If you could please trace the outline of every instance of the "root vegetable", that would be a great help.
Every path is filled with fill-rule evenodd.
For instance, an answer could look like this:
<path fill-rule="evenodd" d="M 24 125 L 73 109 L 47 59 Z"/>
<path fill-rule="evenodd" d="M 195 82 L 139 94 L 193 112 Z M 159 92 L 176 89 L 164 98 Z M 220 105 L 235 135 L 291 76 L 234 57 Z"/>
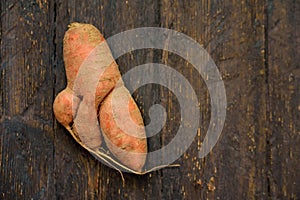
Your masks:
<path fill-rule="evenodd" d="M 146 159 L 147 147 L 146 135 L 141 114 L 136 104 L 121 80 L 117 85 L 117 82 L 121 77 L 117 64 L 113 59 L 110 64 L 106 64 L 108 61 L 105 56 L 112 57 L 110 50 L 108 49 L 104 52 L 100 52 L 91 56 L 91 52 L 95 51 L 99 45 L 103 44 L 107 45 L 105 40 L 97 28 L 89 24 L 72 23 L 64 38 L 64 45 L 63 49 L 67 80 L 67 87 L 55 99 L 53 107 L 55 116 L 60 123 L 67 128 L 76 140 L 95 155 L 102 159 L 101 154 L 94 153 L 101 147 L 101 135 L 99 127 L 91 127 L 87 124 L 79 122 L 74 124 L 75 128 L 71 129 L 70 125 L 78 116 L 79 112 L 91 120 L 97 120 L 97 118 L 93 119 L 89 115 L 91 110 L 99 115 L 100 126 L 103 136 L 108 148 L 117 159 L 123 164 L 137 172 L 141 171 Z M 78 93 L 74 94 L 75 81 L 78 76 L 81 66 L 86 59 L 91 60 L 100 67 L 103 71 L 98 80 L 94 96 L 86 92 L 81 98 Z M 127 132 L 123 130 L 119 127 L 119 122 L 125 123 L 129 120 L 133 121 L 136 126 L 127 127 Z M 116 96 L 119 100 L 117 102 L 117 109 L 114 110 L 113 101 Z M 128 107 L 131 119 L 126 119 L 126 114 Z M 88 75 L 79 81 L 88 80 Z M 129 105 L 124 100 L 129 99 Z M 128 134 L 128 130 L 134 132 Z M 76 130 L 81 130 L 76 133 Z"/>
<path fill-rule="evenodd" d="M 140 172 L 145 162 L 147 149 L 147 144 L 143 121 L 139 110 L 135 102 L 131 96 L 129 92 L 124 85 L 118 86 L 105 98 L 100 107 L 99 116 L 101 127 L 105 141 L 108 147 L 113 154 L 124 164 L 132 169 Z M 128 120 L 127 115 L 129 109 L 129 116 L 132 118 Z M 133 126 L 130 126 L 129 120 L 132 120 Z M 125 127 L 127 123 L 129 126 Z M 114 101 L 113 98 L 117 98 Z M 116 102 L 116 105 L 113 103 Z"/>

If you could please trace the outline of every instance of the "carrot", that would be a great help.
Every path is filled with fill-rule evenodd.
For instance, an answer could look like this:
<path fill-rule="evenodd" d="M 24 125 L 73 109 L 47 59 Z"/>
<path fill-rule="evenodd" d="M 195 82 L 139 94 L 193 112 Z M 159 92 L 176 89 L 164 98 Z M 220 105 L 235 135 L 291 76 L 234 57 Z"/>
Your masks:
<path fill-rule="evenodd" d="M 99 114 L 100 123 L 103 134 L 106 144 L 115 157 L 116 157 L 124 164 L 132 169 L 140 172 L 145 162 L 147 149 L 147 144 L 143 121 L 139 110 L 137 106 L 126 87 L 122 84 L 123 85 L 118 86 L 105 98 L 100 107 Z M 133 123 L 134 123 L 132 127 L 130 124 L 126 127 L 126 124 L 128 124 L 130 119 L 126 118 L 126 112 L 127 114 L 129 109 L 129 115 Z M 114 105 L 114 101 L 113 98 L 117 98 L 115 99 L 117 105 Z M 122 127 L 126 128 L 121 129 Z"/>
<path fill-rule="evenodd" d="M 56 118 L 66 129 L 71 130 L 71 126 L 73 122 L 73 113 L 72 106 L 74 106 L 74 110 L 76 111 L 76 107 L 77 108 L 80 101 L 78 97 L 74 96 L 72 90 L 69 90 L 71 89 L 67 87 L 67 88 L 60 92 L 55 99 L 53 106 L 54 110 L 54 113 Z"/>
<path fill-rule="evenodd" d="M 63 91 L 59 93 L 54 102 L 53 108 L 55 116 L 62 125 L 68 130 L 72 129 L 84 144 L 93 149 L 100 148 L 102 141 L 99 126 L 98 128 L 92 127 L 87 127 L 87 124 L 82 123 L 74 124 L 74 120 L 73 118 L 79 110 L 82 114 L 82 112 L 86 112 L 87 110 L 91 110 L 89 103 L 91 102 L 90 97 L 86 97 L 82 100 L 74 94 L 74 84 L 81 66 L 84 61 L 89 55 L 93 49 L 99 45 L 104 39 L 100 32 L 94 30 L 96 28 L 77 23 L 70 24 L 70 26 L 64 37 L 64 44 L 63 48 L 64 58 L 67 80 L 67 87 Z M 96 109 L 101 102 L 96 102 L 95 107 Z M 83 130 L 77 133 L 77 129 Z M 76 103 L 72 104 L 74 98 Z M 98 113 L 95 108 L 93 112 Z M 73 127 L 69 127 L 72 123 Z M 102 87 L 100 83 L 100 88 Z"/>
<path fill-rule="evenodd" d="M 89 120 L 94 120 L 90 115 L 89 111 L 95 111 L 99 116 L 100 126 L 103 136 L 108 148 L 115 157 L 123 164 L 136 171 L 140 172 L 146 160 L 147 146 L 146 136 L 142 118 L 137 106 L 122 81 L 117 82 L 121 77 L 118 67 L 115 61 L 112 59 L 110 64 L 106 64 L 111 60 L 107 58 L 112 56 L 108 47 L 105 52 L 101 51 L 97 52 L 99 45 L 107 45 L 105 40 L 97 28 L 88 24 L 72 23 L 64 38 L 64 59 L 68 84 L 65 90 L 58 94 L 54 102 L 53 108 L 55 116 L 60 123 L 65 126 L 76 140 L 93 154 L 103 160 L 103 155 L 97 151 L 102 143 L 99 127 L 95 126 L 92 127 L 80 121 L 70 129 L 70 124 L 77 119 L 79 112 Z M 86 92 L 82 99 L 74 94 L 75 81 L 78 76 L 80 68 L 83 63 L 87 58 L 99 66 L 103 71 L 99 78 L 95 92 L 95 99 L 92 99 L 93 95 Z M 130 119 L 125 119 L 128 108 L 132 121 L 137 125 L 127 128 L 125 131 L 120 128 L 116 119 L 121 119 L 122 123 Z M 115 96 L 118 97 L 117 106 L 118 109 L 114 109 L 113 101 Z M 129 99 L 129 105 L 127 105 L 125 99 Z M 91 53 L 96 51 L 96 55 Z M 89 78 L 85 77 L 82 81 Z M 132 131 L 134 133 L 127 133 Z"/>

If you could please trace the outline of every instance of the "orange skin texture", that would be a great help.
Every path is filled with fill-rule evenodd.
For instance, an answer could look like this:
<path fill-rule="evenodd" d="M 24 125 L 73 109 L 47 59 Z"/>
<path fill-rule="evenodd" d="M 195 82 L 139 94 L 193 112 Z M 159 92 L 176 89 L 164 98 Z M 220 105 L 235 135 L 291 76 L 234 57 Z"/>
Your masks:
<path fill-rule="evenodd" d="M 75 24 L 65 33 L 63 50 L 67 81 L 67 88 L 58 94 L 53 106 L 55 116 L 62 125 L 69 129 L 70 129 L 70 125 L 74 120 L 73 116 L 76 116 L 72 112 L 72 98 L 78 98 L 73 95 L 74 82 L 78 74 L 80 67 L 85 60 L 94 49 L 103 42 L 105 41 L 101 33 L 94 26 L 87 24 Z M 118 80 L 121 76 L 119 72 L 117 64 L 114 62 L 106 68 L 99 80 L 95 94 L 95 111 L 96 115 L 100 104 L 104 98 L 113 88 Z M 74 129 L 77 126 L 81 126 L 81 130 L 85 130 L 78 133 L 79 137 L 85 145 L 93 149 L 96 149 L 100 147 L 102 142 L 101 135 L 99 134 L 100 130 L 96 131 L 94 127 L 89 128 L 83 123 L 75 124 Z M 85 112 L 91 106 L 77 103 L 74 105 L 73 111 L 77 112 L 79 108 L 81 112 Z M 88 105 L 91 101 L 90 97 L 86 96 L 82 102 Z"/>
<path fill-rule="evenodd" d="M 103 100 L 108 94 L 108 93 L 112 91 L 115 86 L 117 82 L 121 77 L 121 75 L 119 71 L 118 66 L 114 61 L 110 66 L 105 69 L 104 73 L 100 76 L 98 85 L 97 86 L 95 96 L 96 109 L 98 110 L 100 105 Z"/>
<path fill-rule="evenodd" d="M 146 134 L 144 128 L 137 130 L 132 129 L 135 134 L 131 135 L 127 134 L 117 126 L 116 117 L 126 124 L 127 119 L 123 119 L 128 108 L 132 121 L 136 124 L 144 127 L 140 111 L 121 80 L 116 87 L 116 83 L 121 77 L 117 64 L 113 61 L 110 65 L 106 67 L 103 73 L 100 77 L 95 93 L 95 111 L 99 117 L 100 125 L 107 147 L 118 160 L 125 165 L 137 171 L 141 171 L 146 159 L 147 145 Z M 54 113 L 57 120 L 69 130 L 77 111 L 84 112 L 86 108 L 90 108 L 91 95 L 85 96 L 81 99 L 73 94 L 74 82 L 78 74 L 81 65 L 89 55 L 93 49 L 103 42 L 106 42 L 99 30 L 92 25 L 86 24 L 73 23 L 65 34 L 63 50 L 67 81 L 67 87 L 57 95 L 53 105 Z M 101 135 L 96 131 L 86 131 L 88 132 L 78 133 L 79 137 L 84 139 L 83 144 L 93 149 L 101 147 L 102 140 Z M 115 87 L 121 88 L 119 95 L 130 98 L 129 105 L 122 105 L 125 103 L 121 101 L 119 107 L 113 111 L 112 104 L 111 104 Z M 72 112 L 72 105 L 75 112 Z M 80 103 L 85 102 L 85 104 Z"/>
<path fill-rule="evenodd" d="M 64 40 L 63 52 L 67 78 L 69 89 L 73 89 L 74 84 L 74 80 L 76 79 L 79 69 L 83 62 L 88 56 L 94 48 L 98 46 L 100 43 L 104 41 L 104 38 L 100 32 L 94 27 L 87 24 L 83 25 L 81 24 L 73 28 L 72 27 L 65 33 Z M 95 38 L 93 39 L 89 39 L 91 31 Z"/>
<path fill-rule="evenodd" d="M 80 67 L 84 61 L 88 57 L 92 50 L 103 42 L 105 42 L 103 35 L 94 26 L 87 24 L 80 24 L 80 27 L 70 28 L 66 33 L 64 39 L 64 46 L 63 50 L 64 56 L 64 60 L 66 71 L 68 85 L 66 86 L 73 90 L 75 80 L 78 74 Z M 114 61 L 110 66 L 105 69 L 104 73 L 100 76 L 95 95 L 95 107 L 97 111 L 100 104 L 104 98 L 114 87 L 121 76 L 117 65 Z M 91 39 L 91 33 L 94 36 Z"/>
<path fill-rule="evenodd" d="M 65 128 L 69 130 L 71 129 L 70 124 L 74 121 L 74 117 L 79 108 L 80 104 L 80 99 L 74 95 L 73 89 L 75 80 L 78 74 L 80 67 L 84 61 L 89 55 L 93 49 L 99 45 L 104 39 L 100 32 L 93 26 L 86 24 L 75 23 L 70 26 L 69 30 L 65 33 L 63 50 L 64 56 L 64 60 L 66 72 L 67 80 L 67 87 L 62 91 L 58 94 L 54 102 L 53 107 L 54 113 L 56 118 Z M 93 149 L 100 147 L 102 142 L 101 135 L 95 131 L 94 131 L 84 133 L 83 142 L 87 146 Z M 100 103 L 99 100 L 95 106 L 95 113 L 97 113 L 97 109 Z M 72 103 L 74 97 L 77 103 L 74 103 L 72 111 Z M 102 86 L 99 81 L 99 90 L 103 89 L 103 84 Z M 90 102 L 90 99 L 85 99 L 85 102 Z M 74 129 L 76 129 L 76 124 L 74 124 Z M 83 133 L 78 133 L 79 136 Z M 89 133 L 89 136 L 84 136 Z M 75 110 L 75 113 L 71 112 Z"/>
<path fill-rule="evenodd" d="M 56 118 L 62 125 L 68 129 L 72 128 L 70 126 L 70 125 L 73 121 L 73 119 L 72 104 L 77 109 L 80 99 L 73 95 L 71 90 L 68 88 L 67 88 L 65 89 L 59 93 L 55 99 L 53 106 L 54 110 L 54 113 Z"/>
<path fill-rule="evenodd" d="M 121 161 L 124 164 L 132 169 L 140 172 L 146 160 L 147 146 L 146 134 L 145 133 L 143 121 L 139 110 L 135 102 L 125 87 L 122 84 L 120 87 L 122 90 L 121 95 L 127 95 L 127 98 L 129 98 L 129 105 L 118 106 L 118 109 L 113 109 L 113 105 L 112 101 L 113 95 L 113 91 L 105 98 L 100 107 L 99 113 L 99 117 L 101 128 L 106 144 L 115 157 Z M 133 131 L 128 134 L 118 126 L 118 123 L 126 124 L 129 119 L 126 118 L 126 111 L 128 114 L 128 110 L 133 123 L 143 128 L 130 127 L 126 130 Z M 116 118 L 120 119 L 117 123 Z M 121 103 L 126 103 L 125 100 Z"/>

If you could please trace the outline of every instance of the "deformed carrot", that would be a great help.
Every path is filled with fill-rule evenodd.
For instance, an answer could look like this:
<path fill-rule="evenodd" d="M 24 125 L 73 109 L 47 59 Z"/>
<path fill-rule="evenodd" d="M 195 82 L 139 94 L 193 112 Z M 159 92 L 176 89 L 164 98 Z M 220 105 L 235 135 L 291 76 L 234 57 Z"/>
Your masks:
<path fill-rule="evenodd" d="M 58 121 L 70 131 L 70 124 L 74 122 L 79 113 L 85 116 L 90 120 L 97 120 L 89 116 L 89 111 L 94 111 L 99 115 L 100 127 L 102 131 L 104 139 L 108 148 L 117 159 L 123 164 L 136 171 L 141 171 L 146 159 L 147 147 L 147 143 L 145 131 L 141 114 L 135 102 L 121 80 L 121 76 L 117 64 L 113 59 L 109 60 L 112 56 L 109 48 L 105 49 L 93 54 L 97 49 L 101 45 L 107 46 L 106 42 L 98 29 L 89 24 L 72 23 L 64 38 L 64 59 L 68 84 L 65 90 L 58 94 L 53 105 L 55 115 Z M 87 92 L 82 96 L 74 91 L 80 68 L 87 59 L 93 62 L 92 64 L 100 67 L 104 71 L 99 77 L 94 96 Z M 99 149 L 101 146 L 101 135 L 98 126 L 93 127 L 77 120 L 78 123 L 73 125 L 76 126 L 71 131 L 82 130 L 77 133 L 80 139 L 79 143 L 83 145 L 88 149 Z M 84 81 L 89 78 L 88 75 L 79 81 Z M 126 127 L 126 130 L 122 129 L 122 125 Z M 127 118 L 127 113 L 129 113 L 130 119 Z M 134 122 L 126 125 L 128 121 Z M 71 132 L 73 136 L 76 135 Z"/>
<path fill-rule="evenodd" d="M 99 114 L 100 123 L 104 138 L 107 145 L 110 150 L 122 163 L 131 168 L 140 172 L 145 162 L 147 149 L 147 144 L 144 126 L 142 117 L 138 108 L 136 104 L 126 87 L 122 84 L 123 85 L 118 86 L 105 98 L 100 107 Z M 127 118 L 128 111 L 130 119 Z M 117 98 L 114 101 L 113 98 Z M 129 126 L 125 125 L 129 124 Z"/>

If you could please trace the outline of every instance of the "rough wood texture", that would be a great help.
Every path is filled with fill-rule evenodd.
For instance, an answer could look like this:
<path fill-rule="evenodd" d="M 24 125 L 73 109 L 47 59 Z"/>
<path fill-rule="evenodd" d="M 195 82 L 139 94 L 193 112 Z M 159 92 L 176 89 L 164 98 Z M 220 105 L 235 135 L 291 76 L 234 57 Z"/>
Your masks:
<path fill-rule="evenodd" d="M 155 1 L 87 0 L 20 0 L 5 0 L 0 3 L 1 16 L 0 29 L 0 169 L 0 199 L 300 199 L 300 175 L 299 171 L 300 155 L 299 143 L 300 139 L 300 91 L 299 44 L 300 4 L 296 1 L 290 0 L 210 1 L 206 0 L 196 1 L 172 0 Z M 210 120 L 210 96 L 203 80 L 191 65 L 177 55 L 163 51 L 150 49 L 135 51 L 126 54 L 117 60 L 122 74 L 137 65 L 152 62 L 164 63 L 175 69 L 187 78 L 196 91 L 200 103 L 201 121 L 200 133 L 184 155 L 176 162 L 182 165 L 178 168 L 167 168 L 142 176 L 123 174 L 126 182 L 124 187 L 119 173 L 94 159 L 90 154 L 78 145 L 61 125 L 54 119 L 52 105 L 55 95 L 65 87 L 66 81 L 62 53 L 62 40 L 68 24 L 74 21 L 90 23 L 99 28 L 106 38 L 120 32 L 139 27 L 164 27 L 176 30 L 188 35 L 201 44 L 210 54 L 219 68 L 225 84 L 228 104 L 226 121 L 221 138 L 211 153 L 203 159 L 198 158 L 199 149 Z M 167 144 L 174 137 L 180 122 L 180 108 L 175 96 L 166 88 L 154 84 L 144 86 L 133 94 L 142 111 L 146 124 L 150 122 L 148 111 L 152 104 L 159 103 L 167 108 L 168 120 L 161 133 L 149 139 L 149 150 L 156 150 Z M 149 74 L 146 70 L 141 76 Z"/>
<path fill-rule="evenodd" d="M 275 1 L 268 4 L 267 33 L 267 46 L 266 60 L 268 67 L 268 75 L 267 79 L 268 87 L 268 106 L 267 114 L 270 121 L 270 126 L 267 135 L 267 151 L 268 155 L 267 160 L 269 166 L 267 175 L 269 184 L 270 196 L 277 199 L 300 199 L 300 194 L 299 186 L 300 182 L 300 172 L 299 168 L 300 158 L 300 150 L 299 146 L 300 136 L 300 68 L 299 64 L 300 62 L 300 50 L 299 46 L 300 38 L 300 34 L 299 30 L 300 26 L 300 7 L 299 2 L 293 1 Z"/>

